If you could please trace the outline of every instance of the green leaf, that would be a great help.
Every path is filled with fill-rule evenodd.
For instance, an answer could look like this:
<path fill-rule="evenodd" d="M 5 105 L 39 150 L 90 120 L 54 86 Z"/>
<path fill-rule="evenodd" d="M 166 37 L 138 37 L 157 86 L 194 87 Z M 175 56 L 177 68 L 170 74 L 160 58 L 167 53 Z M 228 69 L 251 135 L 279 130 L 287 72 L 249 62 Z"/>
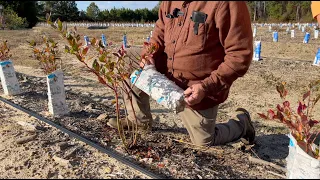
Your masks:
<path fill-rule="evenodd" d="M 105 60 L 106 56 L 103 54 L 99 57 L 99 61 L 102 62 L 107 62 Z"/>
<path fill-rule="evenodd" d="M 106 77 L 108 81 L 108 82 L 112 83 L 113 81 L 111 77 L 110 76 L 106 76 Z"/>
<path fill-rule="evenodd" d="M 65 51 L 66 53 L 70 53 L 70 49 L 66 44 L 65 46 Z"/>
<path fill-rule="evenodd" d="M 92 38 L 91 43 L 92 47 L 93 46 L 95 45 L 97 40 L 95 39 L 97 38 Z"/>
<path fill-rule="evenodd" d="M 106 69 L 104 67 L 100 67 L 102 68 L 101 71 L 105 76 L 106 73 Z"/>
<path fill-rule="evenodd" d="M 92 66 L 98 73 L 100 69 L 100 66 L 96 59 L 95 59 Z"/>

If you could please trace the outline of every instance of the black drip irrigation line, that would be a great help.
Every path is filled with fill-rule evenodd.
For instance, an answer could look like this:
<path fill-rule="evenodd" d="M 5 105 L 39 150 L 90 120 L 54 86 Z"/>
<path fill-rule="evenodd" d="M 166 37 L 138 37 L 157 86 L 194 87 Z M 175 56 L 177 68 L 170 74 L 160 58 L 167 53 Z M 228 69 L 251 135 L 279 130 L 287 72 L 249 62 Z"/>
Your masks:
<path fill-rule="evenodd" d="M 51 121 L 35 113 L 25 109 L 22 107 L 5 99 L 1 97 L 0 96 L 0 101 L 1 101 L 13 107 L 30 115 L 48 124 L 73 137 L 77 139 L 106 154 L 110 156 L 120 162 L 136 170 L 152 179 L 167 179 L 159 175 L 157 175 L 127 160 L 120 155 L 120 154 L 107 149 L 87 139 L 67 129 L 59 125 L 58 125 Z"/>

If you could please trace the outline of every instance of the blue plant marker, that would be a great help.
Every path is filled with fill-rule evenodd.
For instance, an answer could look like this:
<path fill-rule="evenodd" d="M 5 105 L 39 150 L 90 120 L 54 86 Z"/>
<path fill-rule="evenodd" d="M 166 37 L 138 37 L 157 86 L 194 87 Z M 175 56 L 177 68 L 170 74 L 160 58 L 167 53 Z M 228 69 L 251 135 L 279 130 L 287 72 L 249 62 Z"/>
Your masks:
<path fill-rule="evenodd" d="M 292 147 L 294 147 L 294 143 L 290 137 L 290 139 L 289 146 Z"/>
<path fill-rule="evenodd" d="M 101 37 L 102 41 L 102 44 L 104 47 L 108 46 L 106 38 L 104 34 L 103 33 Z"/>
<path fill-rule="evenodd" d="M 162 98 L 157 99 L 157 103 L 161 103 L 164 99 L 164 97 L 160 97 Z"/>
<path fill-rule="evenodd" d="M 85 44 L 87 47 L 90 43 L 89 38 L 88 36 L 84 36 Z"/>
<path fill-rule="evenodd" d="M 261 58 L 261 41 L 259 41 L 255 43 L 256 47 L 255 45 L 254 57 L 253 60 L 259 61 Z"/>
<path fill-rule="evenodd" d="M 125 34 L 123 37 L 123 44 L 126 49 L 127 47 L 127 38 Z"/>
<path fill-rule="evenodd" d="M 318 48 L 318 50 L 314 60 L 313 65 L 315 65 L 319 66 L 320 58 L 320 48 Z"/>
<path fill-rule="evenodd" d="M 4 61 L 0 62 L 1 67 L 2 66 L 5 66 L 9 64 L 13 64 L 12 63 L 11 61 Z"/>
<path fill-rule="evenodd" d="M 147 42 L 151 41 L 150 40 L 150 36 L 147 37 Z"/>
<path fill-rule="evenodd" d="M 306 33 L 304 38 L 303 43 L 308 43 L 310 38 L 310 33 Z"/>
<path fill-rule="evenodd" d="M 54 78 L 55 77 L 57 76 L 54 74 L 49 74 L 48 77 L 50 79 Z"/>
<path fill-rule="evenodd" d="M 278 32 L 273 32 L 273 42 L 278 42 Z"/>

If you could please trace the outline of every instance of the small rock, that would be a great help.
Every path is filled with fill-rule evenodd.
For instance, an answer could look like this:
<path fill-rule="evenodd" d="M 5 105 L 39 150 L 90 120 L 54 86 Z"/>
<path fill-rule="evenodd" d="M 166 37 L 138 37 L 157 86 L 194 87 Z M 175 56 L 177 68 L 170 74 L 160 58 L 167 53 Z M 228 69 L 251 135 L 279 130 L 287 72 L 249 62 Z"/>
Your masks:
<path fill-rule="evenodd" d="M 202 176 L 201 176 L 197 174 L 197 176 L 199 179 L 203 179 Z"/>
<path fill-rule="evenodd" d="M 60 142 L 58 145 L 58 149 L 59 151 L 63 151 L 69 147 L 70 145 L 66 142 Z"/>
<path fill-rule="evenodd" d="M 92 100 L 96 102 L 100 101 L 100 98 L 93 98 Z"/>
<path fill-rule="evenodd" d="M 102 113 L 104 114 L 100 114 L 97 118 L 97 120 L 104 120 L 108 118 L 108 114 L 106 113 Z"/>
<path fill-rule="evenodd" d="M 107 167 L 105 169 L 105 173 L 110 174 L 112 172 L 111 168 Z"/>
<path fill-rule="evenodd" d="M 24 129 L 31 131 L 36 131 L 37 129 L 36 125 L 31 124 L 31 123 L 20 121 L 17 122 L 17 123 L 22 126 L 23 126 Z"/>
<path fill-rule="evenodd" d="M 53 157 L 54 161 L 63 166 L 70 166 L 71 165 L 69 160 L 63 159 L 58 157 L 54 155 Z"/>
<path fill-rule="evenodd" d="M 63 157 L 66 159 L 71 158 L 69 157 L 73 157 L 77 154 L 76 153 L 79 149 L 79 147 L 74 147 L 76 148 L 73 148 L 67 151 L 65 156 Z"/>
<path fill-rule="evenodd" d="M 16 141 L 17 144 L 23 144 L 34 140 L 37 136 L 36 134 L 34 135 L 33 135 L 21 138 L 17 140 Z"/>
<path fill-rule="evenodd" d="M 140 162 L 144 162 L 150 164 L 153 162 L 153 158 L 144 158 L 139 160 Z"/>

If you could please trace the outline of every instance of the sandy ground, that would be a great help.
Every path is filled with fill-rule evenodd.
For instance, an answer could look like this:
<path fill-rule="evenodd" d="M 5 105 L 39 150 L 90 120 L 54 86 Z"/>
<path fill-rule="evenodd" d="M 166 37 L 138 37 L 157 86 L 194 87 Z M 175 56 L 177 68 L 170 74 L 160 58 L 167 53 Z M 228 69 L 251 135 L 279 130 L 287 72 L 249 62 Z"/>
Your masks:
<path fill-rule="evenodd" d="M 281 124 L 260 119 L 257 113 L 264 112 L 282 101 L 276 91 L 275 86 L 278 82 L 287 82 L 291 104 L 296 107 L 298 101 L 310 81 L 319 79 L 320 68 L 312 65 L 319 43 L 318 39 L 311 39 L 309 44 L 303 44 L 303 33 L 297 30 L 296 38 L 292 39 L 284 30 L 279 33 L 279 42 L 272 42 L 272 32 L 268 32 L 266 28 L 258 28 L 257 40 L 262 40 L 262 53 L 263 61 L 253 62 L 247 74 L 233 83 L 228 100 L 220 106 L 217 122 L 224 122 L 233 117 L 238 107 L 246 108 L 250 112 L 257 131 L 257 142 L 251 151 L 240 151 L 235 145 L 222 147 L 226 152 L 223 156 L 225 160 L 217 158 L 216 162 L 209 158 L 208 165 L 190 163 L 186 169 L 177 168 L 173 170 L 173 165 L 179 166 L 185 163 L 167 165 L 170 176 L 176 178 L 245 178 L 280 178 L 271 174 L 262 166 L 250 163 L 246 158 L 250 155 L 285 167 L 285 159 L 288 154 L 288 147 L 289 140 L 286 135 L 289 131 Z M 16 121 L 26 121 L 40 124 L 35 120 L 0 103 L 1 109 L 1 126 L 0 131 L 1 135 L 0 156 L 0 178 L 107 178 L 142 177 L 138 173 L 124 168 L 117 162 L 77 141 L 70 139 L 56 129 L 42 125 L 47 130 L 26 131 Z M 0 31 L 0 40 L 8 39 L 13 55 L 12 59 L 17 72 L 33 78 L 25 89 L 30 91 L 36 90 L 44 96 L 43 103 L 45 102 L 45 92 L 39 92 L 39 88 L 33 87 L 37 81 L 45 83 L 45 76 L 38 67 L 37 62 L 30 57 L 31 53 L 26 41 L 37 37 L 45 32 L 53 37 L 59 38 L 52 31 L 37 27 L 32 30 L 18 31 Z M 108 103 L 112 98 L 108 90 L 97 84 L 96 78 L 90 74 L 83 72 L 83 67 L 73 56 L 62 53 L 63 67 L 66 77 L 65 82 L 67 93 L 79 92 L 79 94 L 86 95 L 85 101 L 105 104 L 107 106 L 112 106 Z M 179 117 L 170 112 L 151 101 L 152 112 L 156 123 L 155 135 L 164 134 L 182 138 L 189 141 Z M 109 39 L 116 43 L 121 43 L 121 34 L 124 30 L 115 28 L 104 30 L 80 30 L 84 34 L 90 33 L 97 37 L 102 33 L 110 35 Z M 59 150 L 60 142 L 66 142 L 74 147 L 81 147 L 80 153 L 72 157 L 65 158 L 66 150 Z M 128 37 L 142 42 L 144 38 L 151 30 L 142 28 L 129 31 Z M 75 165 L 64 167 L 52 159 L 53 155 L 72 161 L 76 161 Z M 36 134 L 36 138 L 29 142 L 21 145 L 15 144 L 18 138 Z M 93 125 L 97 120 L 97 116 L 108 111 L 102 110 L 92 116 L 88 116 Z M 34 106 L 34 110 L 45 116 L 46 107 Z M 19 100 L 19 103 L 31 108 L 30 102 Z M 199 174 L 193 172 L 188 175 L 187 170 L 199 168 Z M 174 131 L 169 133 L 161 129 L 162 125 Z M 320 116 L 320 112 L 317 107 L 314 114 L 316 118 Z M 70 96 L 69 106 L 75 106 L 74 101 Z M 85 108 L 89 104 L 82 104 L 79 108 Z M 173 157 L 169 155 L 162 155 L 168 159 Z M 179 153 L 184 156 L 188 157 L 188 153 Z M 97 123 L 103 125 L 107 120 Z M 214 157 L 211 155 L 203 155 L 203 157 Z M 62 48 L 65 42 L 59 42 Z M 283 172 L 278 172 L 284 176 Z M 161 163 L 165 162 L 162 158 Z"/>

